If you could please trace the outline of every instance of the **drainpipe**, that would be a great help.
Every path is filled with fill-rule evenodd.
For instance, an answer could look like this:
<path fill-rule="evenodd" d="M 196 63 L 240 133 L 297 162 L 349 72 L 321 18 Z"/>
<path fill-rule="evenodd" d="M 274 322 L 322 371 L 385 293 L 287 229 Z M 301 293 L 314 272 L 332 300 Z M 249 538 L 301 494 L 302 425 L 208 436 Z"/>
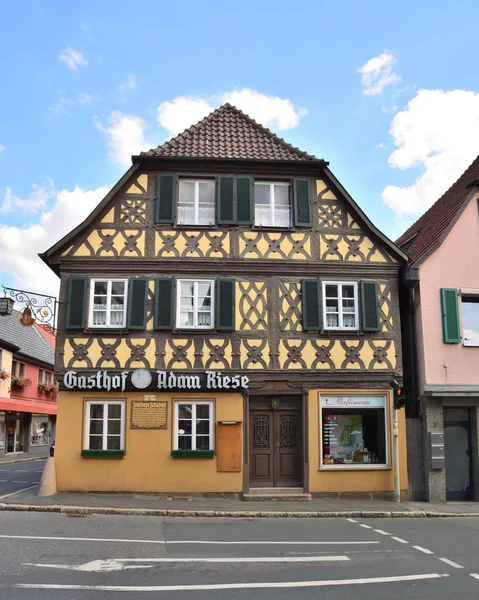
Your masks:
<path fill-rule="evenodd" d="M 416 267 L 406 267 L 402 273 L 402 283 L 407 291 L 407 300 L 405 314 L 406 321 L 405 325 L 406 333 L 403 340 L 407 349 L 407 357 L 403 351 L 403 358 L 406 358 L 405 365 L 408 371 L 408 385 L 406 391 L 406 398 L 410 396 L 411 417 L 419 417 L 418 394 L 418 378 L 417 355 L 417 347 L 415 317 L 415 291 L 418 287 L 420 280 L 419 269 Z"/>

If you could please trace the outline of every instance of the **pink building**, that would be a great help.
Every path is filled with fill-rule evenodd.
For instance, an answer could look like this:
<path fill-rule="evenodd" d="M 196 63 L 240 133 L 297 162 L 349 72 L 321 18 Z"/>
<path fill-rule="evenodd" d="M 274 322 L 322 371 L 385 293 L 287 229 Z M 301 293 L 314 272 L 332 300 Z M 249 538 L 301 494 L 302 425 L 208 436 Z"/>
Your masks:
<path fill-rule="evenodd" d="M 410 490 L 416 490 L 416 497 L 435 502 L 450 500 L 479 500 L 479 209 L 479 156 L 446 193 L 414 224 L 396 242 L 410 257 L 410 262 L 403 275 L 404 290 L 402 304 L 404 335 L 404 366 L 406 391 L 409 398 L 408 442 L 409 446 Z"/>

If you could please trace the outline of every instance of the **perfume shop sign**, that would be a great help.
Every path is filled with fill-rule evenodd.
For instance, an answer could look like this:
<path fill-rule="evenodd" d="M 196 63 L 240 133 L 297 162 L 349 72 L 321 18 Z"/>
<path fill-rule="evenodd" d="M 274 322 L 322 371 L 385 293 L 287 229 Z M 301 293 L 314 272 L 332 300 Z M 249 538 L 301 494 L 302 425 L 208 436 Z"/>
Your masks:
<path fill-rule="evenodd" d="M 110 372 L 106 369 L 92 373 L 79 372 L 72 370 L 67 371 L 63 377 L 62 388 L 66 390 L 100 390 L 108 392 L 113 391 L 139 390 L 198 391 L 240 391 L 249 388 L 249 376 L 241 375 L 227 374 L 217 371 L 207 371 L 195 374 L 186 374 L 170 371 L 156 371 L 152 372 L 145 369 L 138 369 L 131 371 Z"/>

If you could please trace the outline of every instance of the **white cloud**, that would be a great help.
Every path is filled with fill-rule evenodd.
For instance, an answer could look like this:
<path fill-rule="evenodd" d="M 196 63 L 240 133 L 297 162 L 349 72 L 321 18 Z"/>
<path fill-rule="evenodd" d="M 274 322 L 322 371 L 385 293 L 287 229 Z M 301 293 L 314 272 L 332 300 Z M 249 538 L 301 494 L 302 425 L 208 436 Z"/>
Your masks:
<path fill-rule="evenodd" d="M 50 178 L 44 185 L 40 185 L 34 184 L 28 198 L 23 199 L 14 195 L 10 187 L 7 187 L 5 197 L 0 211 L 6 212 L 23 211 L 36 212 L 45 207 L 50 199 L 54 196 L 55 192 L 53 182 Z"/>
<path fill-rule="evenodd" d="M 424 212 L 450 187 L 479 154 L 479 94 L 469 91 L 420 90 L 403 111 L 396 114 L 391 123 L 390 132 L 396 148 L 389 157 L 389 166 L 405 170 L 420 165 L 424 167 L 424 172 L 410 185 L 403 187 L 388 185 L 381 194 L 386 204 L 398 214 L 416 214 Z"/>
<path fill-rule="evenodd" d="M 133 74 L 129 74 L 127 79 L 126 82 L 118 86 L 119 91 L 123 92 L 134 89 L 138 86 L 137 85 L 136 80 Z"/>
<path fill-rule="evenodd" d="M 381 149 L 385 149 L 386 147 L 385 143 L 384 142 L 380 142 L 380 143 L 376 145 L 376 148 Z"/>
<path fill-rule="evenodd" d="M 263 125 L 281 131 L 291 129 L 298 126 L 301 118 L 308 113 L 306 109 L 296 106 L 288 99 L 275 96 L 268 96 L 251 89 L 245 88 L 224 93 L 217 97 L 203 98 L 191 96 L 183 96 L 177 97 L 171 101 L 166 101 L 160 104 L 157 110 L 157 122 L 173 136 L 199 121 L 210 113 L 220 104 L 229 102 Z"/>
<path fill-rule="evenodd" d="M 82 93 L 83 94 L 79 94 L 77 101 L 79 105 L 88 105 L 92 103 L 93 99 L 93 98 L 90 94 Z"/>
<path fill-rule="evenodd" d="M 361 75 L 361 81 L 363 88 L 363 94 L 368 95 L 376 95 L 381 93 L 388 85 L 401 82 L 401 77 L 393 71 L 393 67 L 396 62 L 395 58 L 388 50 L 381 54 L 372 58 L 357 70 Z"/>
<path fill-rule="evenodd" d="M 38 221 L 21 227 L 4 225 L 0 224 L 0 256 L 2 256 L 2 271 L 10 274 L 15 277 L 13 287 L 54 295 L 58 294 L 59 279 L 43 262 L 36 254 L 44 252 L 86 218 L 106 194 L 109 188 L 103 187 L 93 190 L 84 190 L 76 186 L 73 190 L 63 190 L 56 192 L 52 205 L 40 215 Z"/>
<path fill-rule="evenodd" d="M 139 117 L 132 115 L 123 115 L 120 111 L 115 111 L 110 114 L 108 121 L 108 126 L 104 126 L 96 119 L 96 127 L 105 134 L 107 138 L 107 143 L 110 157 L 115 163 L 125 167 L 131 165 L 131 156 L 154 146 L 145 140 L 145 136 L 146 122 Z"/>
<path fill-rule="evenodd" d="M 77 71 L 79 67 L 86 67 L 88 64 L 88 62 L 83 56 L 80 52 L 68 46 L 68 47 L 61 51 L 59 55 L 58 54 L 58 59 L 66 64 L 68 68 L 72 70 Z"/>
<path fill-rule="evenodd" d="M 68 98 L 62 94 L 56 103 L 48 109 L 48 110 L 60 115 L 61 114 L 70 114 L 70 109 L 79 106 L 85 106 L 90 105 L 93 101 L 93 96 L 85 93 L 80 93 L 77 98 Z"/>
<path fill-rule="evenodd" d="M 6 147 L 4 145 L 0 144 L 0 153 L 5 151 L 6 149 Z"/>

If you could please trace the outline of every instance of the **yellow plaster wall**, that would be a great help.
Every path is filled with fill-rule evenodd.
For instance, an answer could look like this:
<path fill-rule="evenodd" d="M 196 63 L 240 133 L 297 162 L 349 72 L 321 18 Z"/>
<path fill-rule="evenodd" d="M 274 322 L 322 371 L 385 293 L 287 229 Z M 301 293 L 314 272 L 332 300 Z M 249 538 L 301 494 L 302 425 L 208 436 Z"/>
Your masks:
<path fill-rule="evenodd" d="M 4 380 L 0 379 L 0 397 L 5 398 L 10 398 L 10 386 L 11 388 L 10 378 L 12 374 L 12 361 L 13 357 L 13 353 L 5 349 L 1 349 L 1 358 L 0 369 L 8 372 L 10 376 L 8 379 Z"/>
<path fill-rule="evenodd" d="M 392 409 L 392 397 L 391 390 L 366 389 L 358 390 L 330 390 L 310 389 L 308 399 L 309 407 L 309 487 L 311 493 L 362 492 L 394 492 L 393 454 Z M 320 392 L 331 394 L 360 395 L 387 395 L 388 450 L 390 469 L 356 469 L 320 470 L 321 434 L 319 404 L 319 396 Z M 408 490 L 405 410 L 401 409 L 398 413 L 399 441 L 400 491 L 404 492 Z"/>
<path fill-rule="evenodd" d="M 59 396 L 55 456 L 58 491 L 101 491 L 170 492 L 242 492 L 242 472 L 217 472 L 217 459 L 175 459 L 171 458 L 173 399 L 213 399 L 215 403 L 215 421 L 243 421 L 243 399 L 240 393 L 200 393 L 192 395 L 187 393 L 156 393 L 157 400 L 168 401 L 168 430 L 152 430 L 130 429 L 131 400 L 143 400 L 143 393 L 105 394 L 98 392 L 86 395 L 82 392 L 61 392 Z M 105 399 L 127 398 L 125 443 L 127 455 L 122 459 L 82 458 L 83 438 L 84 403 L 86 398 Z"/>

